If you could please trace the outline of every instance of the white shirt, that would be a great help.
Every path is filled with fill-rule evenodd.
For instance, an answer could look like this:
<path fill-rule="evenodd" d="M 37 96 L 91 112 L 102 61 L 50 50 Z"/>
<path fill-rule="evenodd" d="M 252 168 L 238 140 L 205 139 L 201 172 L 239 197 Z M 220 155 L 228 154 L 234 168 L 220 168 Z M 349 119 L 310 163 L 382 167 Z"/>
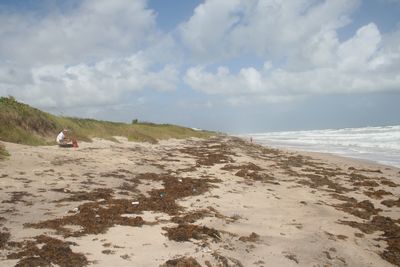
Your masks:
<path fill-rule="evenodd" d="M 60 143 L 64 140 L 65 136 L 63 132 L 60 132 L 57 137 L 56 140 L 57 143 Z"/>

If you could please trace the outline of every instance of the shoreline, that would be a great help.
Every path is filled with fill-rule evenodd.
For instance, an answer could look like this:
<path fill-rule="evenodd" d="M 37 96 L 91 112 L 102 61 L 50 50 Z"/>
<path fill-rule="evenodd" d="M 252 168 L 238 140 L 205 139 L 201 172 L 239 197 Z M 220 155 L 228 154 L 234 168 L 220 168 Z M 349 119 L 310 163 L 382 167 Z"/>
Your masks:
<path fill-rule="evenodd" d="M 342 153 L 329 152 L 321 151 L 317 151 L 310 149 L 311 150 L 303 149 L 299 149 L 295 147 L 290 147 L 289 145 L 285 147 L 280 145 L 267 144 L 263 144 L 259 142 L 255 142 L 253 139 L 253 143 L 269 148 L 273 148 L 278 149 L 284 151 L 292 151 L 297 153 L 301 153 L 313 155 L 313 154 L 317 155 L 320 154 L 324 155 L 325 154 L 334 156 L 341 157 L 351 160 L 359 161 L 364 162 L 371 164 L 381 165 L 383 166 L 395 168 L 400 170 L 400 165 L 398 166 L 389 164 L 384 162 L 380 162 L 376 160 L 368 159 L 351 155 L 349 155 Z M 243 140 L 247 141 L 247 139 L 242 137 L 240 137 L 244 139 Z"/>
<path fill-rule="evenodd" d="M 355 164 L 369 166 L 376 166 L 376 168 L 387 168 L 400 171 L 400 167 L 395 166 L 382 163 L 377 161 L 366 159 L 349 156 L 344 155 L 335 153 L 327 152 L 317 152 L 313 151 L 299 150 L 291 148 L 283 149 L 285 148 L 277 148 L 277 149 L 288 152 L 296 153 L 317 158 L 329 160 L 333 160 Z M 264 145 L 259 144 L 262 146 Z"/>
<path fill-rule="evenodd" d="M 390 239 L 390 235 L 400 235 L 400 173 L 398 168 L 330 154 L 269 148 L 234 137 L 223 136 L 209 139 L 164 140 L 156 144 L 128 142 L 123 138 L 117 138 L 119 143 L 97 139 L 92 143 L 80 143 L 78 149 L 61 149 L 55 146 L 35 147 L 4 143 L 12 157 L 0 163 L 0 248 L 0 266 L 12 266 L 36 260 L 63 266 L 73 258 L 76 266 L 138 265 L 143 266 L 176 266 L 177 262 L 199 266 L 307 266 L 318 265 L 341 266 L 400 266 L 400 250 L 396 239 Z M 68 257 L 52 254 L 54 250 L 62 250 Z"/>

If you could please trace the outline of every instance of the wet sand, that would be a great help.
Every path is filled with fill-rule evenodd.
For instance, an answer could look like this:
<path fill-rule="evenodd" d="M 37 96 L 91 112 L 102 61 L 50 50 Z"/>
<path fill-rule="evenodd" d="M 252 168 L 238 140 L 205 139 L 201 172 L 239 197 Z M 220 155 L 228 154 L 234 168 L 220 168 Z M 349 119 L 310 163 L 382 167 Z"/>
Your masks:
<path fill-rule="evenodd" d="M 118 137 L 119 143 L 102 140 L 80 144 L 79 148 L 60 148 L 56 146 L 34 147 L 4 143 L 12 158 L 0 162 L 0 266 L 141 266 L 400 266 L 400 169 L 325 154 L 298 152 L 269 149 L 231 137 L 220 137 L 207 140 L 197 139 L 162 141 L 158 144 L 134 143 Z"/>

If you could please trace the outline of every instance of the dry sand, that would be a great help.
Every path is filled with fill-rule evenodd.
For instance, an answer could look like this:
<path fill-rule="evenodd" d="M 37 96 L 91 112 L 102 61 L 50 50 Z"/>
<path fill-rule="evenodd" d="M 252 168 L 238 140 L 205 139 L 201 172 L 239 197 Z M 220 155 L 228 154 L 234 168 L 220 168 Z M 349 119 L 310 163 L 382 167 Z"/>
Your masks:
<path fill-rule="evenodd" d="M 158 144 L 136 143 L 119 138 L 119 143 L 102 140 L 80 144 L 79 148 L 63 149 L 56 146 L 34 147 L 5 143 L 12 158 L 0 163 L 0 266 L 86 266 L 341 266 L 400 266 L 400 169 L 323 154 L 284 151 L 265 148 L 230 137 L 220 137 L 208 140 L 195 139 L 162 141 Z"/>

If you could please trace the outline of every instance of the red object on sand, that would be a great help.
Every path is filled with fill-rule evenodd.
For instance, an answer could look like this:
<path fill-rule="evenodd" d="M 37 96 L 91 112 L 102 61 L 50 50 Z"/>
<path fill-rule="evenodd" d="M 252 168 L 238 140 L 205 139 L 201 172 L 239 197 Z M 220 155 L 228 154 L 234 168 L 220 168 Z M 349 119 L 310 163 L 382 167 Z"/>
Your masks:
<path fill-rule="evenodd" d="M 78 143 L 77 143 L 76 139 L 73 139 L 72 141 L 72 145 L 75 149 L 76 148 L 78 147 Z"/>

